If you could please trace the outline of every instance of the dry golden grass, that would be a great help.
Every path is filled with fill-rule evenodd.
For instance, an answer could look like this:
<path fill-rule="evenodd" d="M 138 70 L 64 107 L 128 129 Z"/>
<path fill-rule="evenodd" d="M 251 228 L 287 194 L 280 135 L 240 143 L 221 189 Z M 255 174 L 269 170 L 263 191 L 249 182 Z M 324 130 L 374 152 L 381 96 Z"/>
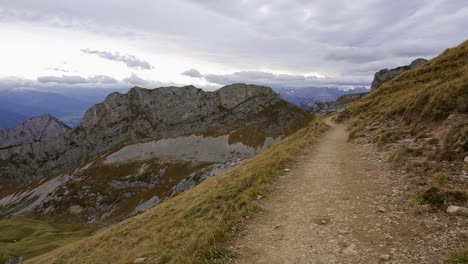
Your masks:
<path fill-rule="evenodd" d="M 376 122 L 386 123 L 390 120 L 396 120 L 399 125 L 393 128 L 393 132 L 397 134 L 408 131 L 415 134 L 419 131 L 428 131 L 437 126 L 453 113 L 467 117 L 468 113 L 468 40 L 460 45 L 454 48 L 448 49 L 440 55 L 422 66 L 404 73 L 392 80 L 384 84 L 376 90 L 349 107 L 339 116 L 338 120 L 353 119 L 355 130 L 350 134 L 355 135 L 366 127 Z M 456 158 L 452 154 L 455 144 L 466 139 L 468 132 L 468 120 L 460 121 L 450 123 L 451 131 L 444 140 L 443 148 L 439 158 L 448 160 Z"/>
<path fill-rule="evenodd" d="M 352 124 L 353 130 L 350 134 L 350 138 L 365 137 L 372 137 L 380 148 L 393 147 L 393 153 L 389 158 L 396 169 L 410 172 L 415 182 L 410 186 L 413 197 L 408 201 L 408 205 L 413 208 L 416 213 L 425 213 L 429 211 L 444 210 L 448 204 L 454 204 L 465 205 L 468 198 L 464 181 L 460 180 L 459 176 L 464 165 L 462 160 L 468 155 L 468 40 L 460 45 L 447 50 L 437 57 L 422 66 L 404 73 L 383 85 L 359 101 L 350 106 L 339 116 L 338 120 L 349 120 Z M 451 251 L 448 258 L 448 263 L 467 263 L 467 247 Z M 408 142 L 402 142 L 406 138 L 415 146 L 410 148 Z"/>
<path fill-rule="evenodd" d="M 318 120 L 313 120 L 307 127 L 298 131 L 258 156 L 227 172 L 212 178 L 160 205 L 142 214 L 122 222 L 93 236 L 68 245 L 46 254 L 25 262 L 30 263 L 131 263 L 137 258 L 144 257 L 148 263 L 217 263 L 228 257 L 231 253 L 226 248 L 226 241 L 239 231 L 245 218 L 253 214 L 259 209 L 256 200 L 258 195 L 267 195 L 270 182 L 283 173 L 284 168 L 292 163 L 295 157 L 303 147 L 315 141 L 319 135 L 326 130 L 326 126 Z"/>
<path fill-rule="evenodd" d="M 439 120 L 445 118 L 452 112 L 468 113 L 468 40 L 463 43 L 455 48 L 448 49 L 443 53 L 422 66 L 407 72 L 384 84 L 375 91 L 370 94 L 351 106 L 340 115 L 340 119 L 344 119 L 357 116 L 362 117 L 367 120 L 372 119 L 377 120 L 381 120 L 385 118 L 398 116 L 403 117 L 405 121 L 410 122 L 426 120 Z"/>

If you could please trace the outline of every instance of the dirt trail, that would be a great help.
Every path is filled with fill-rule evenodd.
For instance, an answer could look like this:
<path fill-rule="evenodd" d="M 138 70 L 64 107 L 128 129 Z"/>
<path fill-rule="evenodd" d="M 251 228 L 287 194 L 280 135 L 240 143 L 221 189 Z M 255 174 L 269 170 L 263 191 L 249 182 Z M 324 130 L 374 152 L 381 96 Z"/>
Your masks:
<path fill-rule="evenodd" d="M 348 134 L 344 125 L 336 124 L 327 119 L 331 128 L 319 142 L 306 151 L 293 169 L 274 184 L 272 195 L 267 199 L 259 201 L 266 211 L 247 223 L 246 230 L 230 245 L 238 255 L 231 263 L 380 263 L 441 263 L 443 254 L 433 247 L 430 236 L 431 228 L 442 233 L 447 233 L 447 225 L 433 226 L 432 216 L 419 218 L 404 212 L 404 203 L 401 198 L 405 191 L 401 175 L 396 175 L 387 168 L 380 155 L 369 145 L 358 145 L 347 142 Z"/>

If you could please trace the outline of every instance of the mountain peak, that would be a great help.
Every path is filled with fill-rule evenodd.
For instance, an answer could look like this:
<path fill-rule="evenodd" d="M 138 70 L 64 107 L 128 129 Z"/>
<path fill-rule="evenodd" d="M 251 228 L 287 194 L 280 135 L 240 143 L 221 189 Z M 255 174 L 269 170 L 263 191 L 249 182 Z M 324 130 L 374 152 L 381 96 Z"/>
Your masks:
<path fill-rule="evenodd" d="M 29 119 L 17 126 L 13 128 L 7 129 L 0 131 L 0 147 L 6 147 L 14 145 L 18 145 L 36 142 L 41 141 L 46 141 L 56 137 L 61 134 L 71 129 L 60 120 L 49 114 L 46 114 L 41 116 L 35 117 Z"/>
<path fill-rule="evenodd" d="M 108 150 L 113 146 L 131 142 L 143 142 L 148 140 L 183 137 L 194 135 L 228 135 L 232 132 L 247 126 L 254 128 L 264 134 L 276 137 L 299 128 L 310 121 L 310 115 L 298 108 L 284 101 L 268 87 L 242 84 L 233 84 L 213 92 L 205 91 L 194 86 L 174 87 L 163 87 L 155 89 L 147 89 L 139 87 L 133 87 L 127 94 L 112 93 L 103 102 L 95 105 L 86 112 L 80 126 L 50 142 L 18 147 L 31 155 L 23 155 L 25 165 L 12 169 L 9 163 L 0 168 L 0 172 L 5 180 L 39 178 L 47 173 L 51 174 L 62 172 L 65 168 L 85 163 L 90 157 Z M 10 160 L 15 150 L 0 152 L 0 156 Z M 37 157 L 51 157 L 46 162 L 36 166 Z M 242 135 L 237 140 L 243 140 L 250 137 Z M 61 153 L 54 157 L 54 153 Z"/>

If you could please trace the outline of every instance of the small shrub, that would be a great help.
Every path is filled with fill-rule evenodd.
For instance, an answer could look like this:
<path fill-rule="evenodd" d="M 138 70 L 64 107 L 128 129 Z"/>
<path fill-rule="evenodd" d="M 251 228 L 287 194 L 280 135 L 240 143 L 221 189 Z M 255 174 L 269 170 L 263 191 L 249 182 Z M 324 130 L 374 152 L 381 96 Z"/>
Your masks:
<path fill-rule="evenodd" d="M 432 179 L 432 185 L 435 187 L 442 187 L 446 186 L 449 180 L 448 179 L 445 175 L 441 174 L 435 174 Z"/>
<path fill-rule="evenodd" d="M 447 262 L 451 264 L 464 264 L 468 263 L 468 249 L 466 248 L 459 248 L 461 249 L 456 249 L 452 250 L 448 253 Z"/>
<path fill-rule="evenodd" d="M 444 190 L 439 187 L 433 186 L 428 189 L 422 193 L 421 198 L 422 198 L 422 202 L 439 208 L 446 204 L 456 204 L 461 205 L 465 203 L 468 199 L 468 195 L 465 191 L 459 190 Z"/>
<path fill-rule="evenodd" d="M 441 189 L 437 187 L 431 187 L 422 194 L 422 198 L 424 202 L 437 207 L 441 207 L 444 203 L 445 199 L 445 196 Z"/>
<path fill-rule="evenodd" d="M 446 201 L 447 201 L 453 204 L 463 205 L 468 199 L 468 196 L 466 192 L 461 190 L 451 190 L 446 192 Z"/>
<path fill-rule="evenodd" d="M 428 212 L 430 209 L 429 205 L 425 204 L 421 195 L 416 195 L 407 201 L 407 204 L 412 210 L 415 214 L 422 214 Z"/>
<path fill-rule="evenodd" d="M 438 145 L 439 144 L 439 140 L 436 138 L 431 138 L 427 143 L 430 145 Z"/>

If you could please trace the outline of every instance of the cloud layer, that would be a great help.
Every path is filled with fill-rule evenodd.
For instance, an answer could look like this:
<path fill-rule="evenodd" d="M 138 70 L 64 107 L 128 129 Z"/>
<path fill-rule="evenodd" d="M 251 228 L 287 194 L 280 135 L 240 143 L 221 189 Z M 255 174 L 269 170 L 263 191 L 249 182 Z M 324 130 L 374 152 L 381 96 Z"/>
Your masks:
<path fill-rule="evenodd" d="M 273 87 L 288 87 L 292 88 L 307 87 L 332 87 L 345 89 L 359 87 L 368 86 L 370 82 L 370 77 L 366 77 L 342 76 L 334 78 L 330 77 L 319 77 L 311 75 L 278 74 L 265 71 L 242 71 L 226 74 L 201 74 L 197 69 L 191 69 L 181 74 L 196 78 L 202 78 L 208 82 L 208 83 L 220 85 L 227 85 L 235 83 L 244 83 L 262 85 Z"/>
<path fill-rule="evenodd" d="M 133 73 L 131 76 L 119 80 L 105 75 L 98 75 L 89 77 L 85 77 L 74 75 L 50 76 L 41 76 L 34 80 L 30 79 L 15 77 L 8 77 L 0 78 L 0 89 L 16 89 L 39 90 L 47 90 L 59 88 L 84 88 L 101 89 L 101 88 L 123 89 L 135 86 L 141 86 L 149 88 L 154 88 L 166 86 L 181 86 L 181 84 L 159 82 L 150 80 L 146 80 Z"/>
<path fill-rule="evenodd" d="M 256 0 L 242 1 L 214 0 L 185 0 L 163 1 L 142 0 L 138 2 L 140 8 L 135 8 L 135 2 L 128 0 L 84 0 L 78 1 L 44 0 L 40 1 L 17 0 L 2 2 L 0 9 L 0 22 L 7 26 L 19 22 L 44 25 L 48 27 L 84 31 L 92 34 L 109 36 L 117 42 L 131 43 L 131 49 L 165 56 L 165 60 L 156 60 L 158 69 L 177 61 L 186 66 L 173 70 L 178 77 L 186 68 L 197 68 L 183 72 L 182 75 L 217 84 L 226 84 L 239 81 L 261 84 L 289 86 L 330 84 L 353 85 L 369 84 L 373 73 L 383 68 L 391 68 L 406 64 L 419 57 L 431 58 L 465 40 L 468 26 L 468 6 L 465 0 L 393 0 L 366 0 L 355 2 L 344 0 Z M 97 45 L 82 51 L 105 59 L 124 63 L 131 69 L 154 69 L 149 61 L 121 53 L 107 51 L 106 45 Z M 81 82 L 80 78 L 69 78 L 68 82 Z M 129 81 L 142 82 L 130 76 Z M 50 34 L 48 38 L 61 38 Z M 315 75 L 328 76 L 316 79 Z M 109 47 L 109 50 L 123 50 Z M 96 71 L 95 75 L 104 74 Z"/>
<path fill-rule="evenodd" d="M 122 55 L 118 52 L 114 52 L 114 53 L 106 51 L 102 51 L 87 49 L 81 49 L 81 51 L 88 54 L 92 54 L 108 60 L 125 63 L 128 67 L 132 68 L 150 70 L 154 69 L 154 68 L 149 62 L 139 59 L 132 55 Z"/>

